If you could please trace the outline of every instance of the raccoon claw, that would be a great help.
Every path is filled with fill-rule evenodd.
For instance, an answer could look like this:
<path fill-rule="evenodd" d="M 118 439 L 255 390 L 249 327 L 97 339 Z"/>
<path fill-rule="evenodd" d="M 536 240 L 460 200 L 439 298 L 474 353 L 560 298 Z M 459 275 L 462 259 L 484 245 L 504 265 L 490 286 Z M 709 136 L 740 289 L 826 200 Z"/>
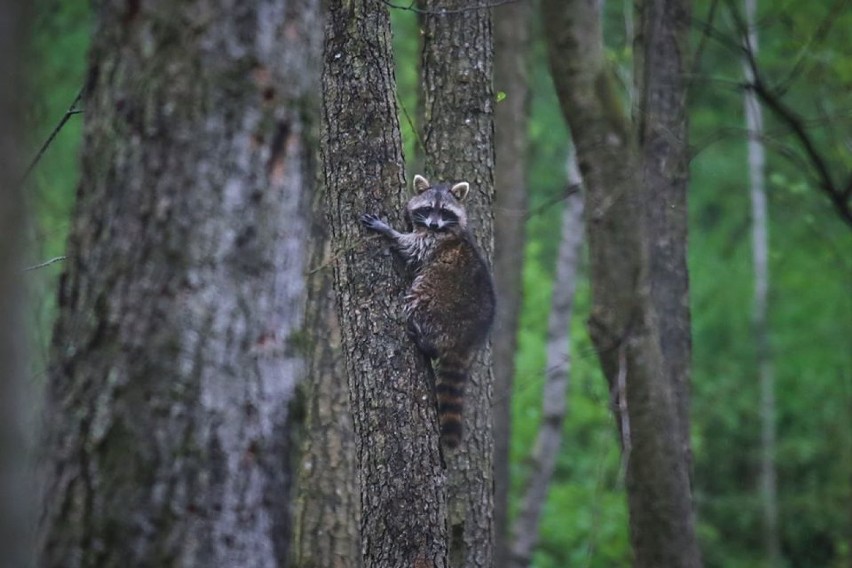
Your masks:
<path fill-rule="evenodd" d="M 361 223 L 368 229 L 374 231 L 380 232 L 384 232 L 388 230 L 389 226 L 382 219 L 375 215 L 371 214 L 363 214 L 360 219 Z"/>

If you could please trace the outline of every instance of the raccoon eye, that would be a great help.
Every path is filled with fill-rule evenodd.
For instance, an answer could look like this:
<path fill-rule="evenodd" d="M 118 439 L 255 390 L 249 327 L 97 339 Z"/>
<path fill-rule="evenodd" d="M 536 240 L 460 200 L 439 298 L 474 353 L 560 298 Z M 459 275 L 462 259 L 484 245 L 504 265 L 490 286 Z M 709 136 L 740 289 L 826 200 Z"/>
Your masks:
<path fill-rule="evenodd" d="M 413 212 L 414 215 L 419 216 L 425 217 L 429 216 L 432 212 L 434 208 L 428 207 L 422 207 L 415 209 Z"/>

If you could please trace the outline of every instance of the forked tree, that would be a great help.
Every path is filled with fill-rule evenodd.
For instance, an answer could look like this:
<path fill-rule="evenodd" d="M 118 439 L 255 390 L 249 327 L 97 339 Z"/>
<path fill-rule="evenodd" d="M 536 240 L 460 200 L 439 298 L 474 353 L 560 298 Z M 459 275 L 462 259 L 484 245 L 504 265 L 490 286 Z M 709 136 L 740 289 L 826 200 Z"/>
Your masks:
<path fill-rule="evenodd" d="M 687 132 L 685 94 L 691 0 L 638 0 L 636 16 L 634 86 L 636 98 L 632 120 L 623 103 L 604 53 L 600 2 L 544 0 L 542 10 L 552 73 L 563 112 L 571 130 L 587 192 L 586 217 L 593 302 L 589 330 L 618 409 L 616 415 L 625 456 L 631 542 L 637 567 L 692 567 L 702 565 L 695 530 L 690 474 L 689 409 L 690 322 L 686 253 Z"/>

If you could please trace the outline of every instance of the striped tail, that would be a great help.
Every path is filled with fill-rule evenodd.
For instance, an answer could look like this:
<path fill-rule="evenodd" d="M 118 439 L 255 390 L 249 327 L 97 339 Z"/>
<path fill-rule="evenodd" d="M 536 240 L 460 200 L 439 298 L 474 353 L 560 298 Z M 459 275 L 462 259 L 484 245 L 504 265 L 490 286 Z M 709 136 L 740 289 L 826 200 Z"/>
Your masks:
<path fill-rule="evenodd" d="M 441 438 L 442 444 L 448 449 L 454 449 L 459 446 L 462 436 L 462 415 L 465 385 L 468 377 L 468 366 L 465 362 L 449 357 L 442 357 L 438 362 L 435 373 L 436 379 L 436 395 Z"/>

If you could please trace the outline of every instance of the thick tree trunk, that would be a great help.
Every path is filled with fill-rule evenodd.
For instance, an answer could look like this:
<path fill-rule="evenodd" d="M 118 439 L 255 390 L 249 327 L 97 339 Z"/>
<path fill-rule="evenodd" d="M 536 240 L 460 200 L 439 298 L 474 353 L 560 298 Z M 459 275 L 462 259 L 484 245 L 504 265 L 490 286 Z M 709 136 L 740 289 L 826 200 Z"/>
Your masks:
<path fill-rule="evenodd" d="M 324 182 L 328 197 L 327 208 L 332 237 L 332 255 L 343 350 L 355 430 L 360 482 L 362 556 L 365 568 L 447 567 L 445 477 L 441 461 L 435 401 L 424 360 L 406 335 L 402 301 L 408 280 L 403 266 L 391 253 L 383 240 L 370 237 L 358 222 L 362 213 L 377 213 L 401 227 L 406 193 L 395 93 L 388 14 L 386 8 L 367 0 L 329 2 L 323 77 L 324 103 L 322 137 Z"/>
<path fill-rule="evenodd" d="M 360 520 L 354 432 L 341 345 L 341 331 L 336 311 L 330 238 L 324 216 L 325 193 L 319 193 L 315 199 L 308 280 L 309 286 L 305 328 L 310 348 L 307 374 L 305 380 L 305 412 L 303 444 L 297 488 L 298 497 L 295 518 L 295 544 L 296 566 L 300 568 L 358 568 L 361 564 L 359 529 Z"/>
<path fill-rule="evenodd" d="M 753 91 L 746 89 L 744 93 L 744 110 L 748 135 L 748 153 L 751 209 L 752 213 L 752 244 L 755 288 L 754 305 L 754 337 L 760 393 L 759 407 L 761 427 L 761 494 L 764 518 L 764 542 L 767 566 L 774 567 L 781 566 L 781 549 L 778 529 L 777 476 L 775 464 L 776 443 L 774 370 L 769 343 L 768 310 L 769 281 L 768 258 L 769 245 L 767 199 L 765 189 L 765 151 L 762 139 L 763 133 L 763 120 L 762 111 L 757 97 Z M 756 58 L 758 50 L 758 40 L 756 22 L 757 0 L 745 0 L 745 11 L 748 36 L 745 40 L 747 47 Z M 755 82 L 749 61 L 743 61 L 743 69 L 747 85 Z"/>
<path fill-rule="evenodd" d="M 494 194 L 494 148 L 491 17 L 489 10 L 470 10 L 440 15 L 439 10 L 465 7 L 469 3 L 459 0 L 426 0 L 421 4 L 428 12 L 423 19 L 423 29 L 424 141 L 426 149 L 426 176 L 430 179 L 449 182 L 468 181 L 472 190 L 465 203 L 475 236 L 489 260 L 493 251 L 492 205 Z M 464 434 L 461 449 L 448 455 L 449 482 L 448 499 L 450 535 L 450 562 L 453 567 L 491 567 L 493 562 L 493 461 L 491 348 L 480 352 L 465 389 Z"/>
<path fill-rule="evenodd" d="M 599 4 L 580 1 L 544 0 L 543 11 L 552 71 L 563 111 L 570 125 L 587 191 L 586 220 L 589 241 L 593 302 L 590 329 L 607 380 L 624 408 L 618 419 L 627 465 L 627 482 L 632 544 L 637 567 L 689 567 L 701 565 L 695 532 L 689 473 L 688 408 L 689 324 L 685 259 L 685 125 L 683 68 L 689 9 L 685 0 L 647 0 L 640 12 L 641 29 L 636 42 L 642 48 L 636 74 L 638 107 L 636 131 L 624 114 L 604 57 Z"/>
<path fill-rule="evenodd" d="M 495 537 L 494 560 L 495 568 L 506 568 L 509 558 L 508 508 L 510 477 L 511 408 L 515 367 L 514 362 L 517 346 L 517 329 L 521 304 L 525 222 L 527 210 L 527 170 L 526 166 L 528 103 L 527 68 L 530 20 L 533 6 L 526 2 L 518 2 L 496 8 L 493 12 L 495 53 L 494 60 L 494 91 L 505 93 L 505 98 L 495 105 L 495 156 L 494 247 L 494 279 L 498 301 L 492 338 L 494 383 L 493 418 L 494 446 L 494 525 Z"/>
<path fill-rule="evenodd" d="M 562 440 L 562 429 L 567 410 L 567 396 L 571 368 L 570 329 L 584 226 L 582 221 L 583 211 L 583 196 L 579 191 L 569 196 L 564 208 L 551 306 L 548 322 L 547 343 L 546 380 L 543 391 L 542 408 L 542 421 L 530 461 L 531 466 L 519 513 L 514 525 L 511 558 L 513 568 L 524 568 L 531 565 L 535 545 L 538 541 L 540 518 L 557 460 Z M 573 150 L 568 159 L 568 183 L 572 186 L 579 186 L 582 182 Z"/>
<path fill-rule="evenodd" d="M 163 1 L 104 5 L 100 8 L 90 58 L 81 183 L 69 241 L 67 268 L 62 278 L 47 397 L 45 477 L 39 548 L 41 566 L 282 566 L 288 555 L 291 471 L 290 404 L 302 368 L 298 334 L 302 322 L 306 192 L 312 181 L 306 135 L 316 91 L 313 73 L 318 1 L 304 0 L 283 6 L 277 1 L 178 3 Z"/>
<path fill-rule="evenodd" d="M 33 489 L 25 482 L 27 466 L 24 411 L 31 406 L 25 396 L 27 371 L 26 326 L 23 312 L 24 288 L 22 276 L 25 224 L 20 162 L 22 102 L 22 63 L 18 55 L 27 40 L 25 2 L 2 2 L 0 6 L 0 77 L 4 78 L 0 87 L 0 165 L 0 282 L 0 545 L 4 563 L 10 566 L 27 566 L 31 564 L 28 555 L 32 504 L 29 500 Z"/>

